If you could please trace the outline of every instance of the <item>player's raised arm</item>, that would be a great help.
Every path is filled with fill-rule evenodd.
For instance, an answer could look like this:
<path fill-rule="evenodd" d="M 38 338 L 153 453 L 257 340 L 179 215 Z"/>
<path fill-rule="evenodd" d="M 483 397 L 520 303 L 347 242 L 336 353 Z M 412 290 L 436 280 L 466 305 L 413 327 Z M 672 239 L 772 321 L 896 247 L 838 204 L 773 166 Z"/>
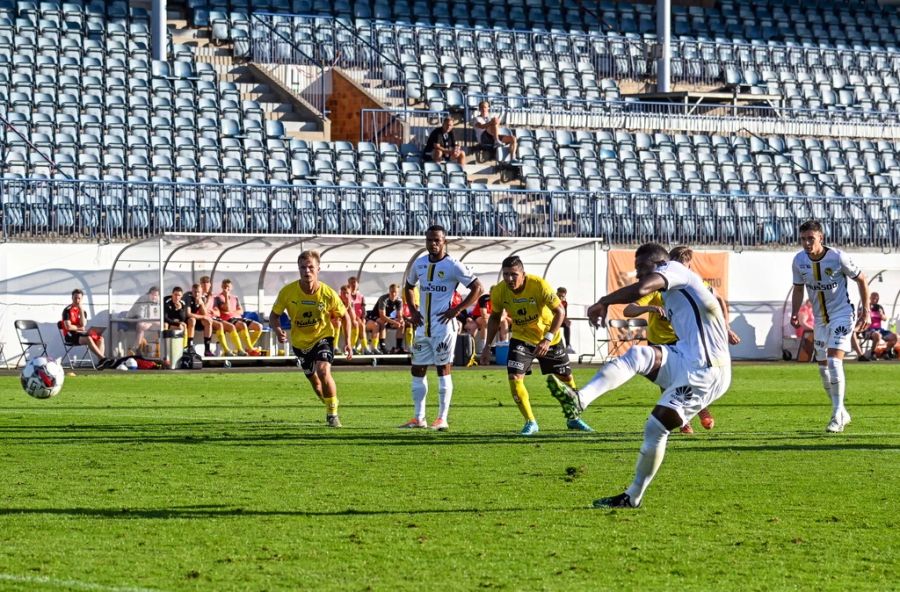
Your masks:
<path fill-rule="evenodd" d="M 650 273 L 635 283 L 617 290 L 601 298 L 595 304 L 588 308 L 587 314 L 591 323 L 596 325 L 599 320 L 604 326 L 608 307 L 613 304 L 629 304 L 650 293 L 667 288 L 667 283 L 664 277 L 658 273 Z"/>

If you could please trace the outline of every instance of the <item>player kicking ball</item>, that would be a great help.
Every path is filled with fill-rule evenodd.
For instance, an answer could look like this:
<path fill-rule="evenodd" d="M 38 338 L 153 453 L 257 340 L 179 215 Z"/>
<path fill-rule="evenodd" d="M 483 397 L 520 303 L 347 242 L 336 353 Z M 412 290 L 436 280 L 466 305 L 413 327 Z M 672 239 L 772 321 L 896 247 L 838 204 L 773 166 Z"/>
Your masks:
<path fill-rule="evenodd" d="M 342 426 L 338 414 L 337 388 L 330 369 L 333 362 L 336 329 L 332 322 L 332 318 L 340 318 L 344 335 L 350 335 L 351 320 L 348 311 L 339 296 L 332 288 L 318 280 L 320 268 L 320 256 L 318 251 L 303 251 L 297 258 L 301 279 L 284 286 L 279 292 L 269 318 L 270 326 L 277 336 L 280 343 L 286 343 L 289 335 L 280 327 L 280 315 L 286 311 L 291 321 L 290 342 L 302 369 L 317 396 L 326 407 L 326 423 L 328 427 L 338 428 Z M 353 354 L 350 340 L 346 340 L 344 351 L 347 359 L 352 359 Z"/>
<path fill-rule="evenodd" d="M 594 500 L 594 508 L 623 508 L 638 507 L 663 460 L 669 433 L 687 423 L 705 407 L 710 405 L 727 391 L 731 380 L 731 364 L 725 320 L 719 303 L 704 285 L 701 278 L 679 263 L 671 261 L 665 247 L 656 243 L 647 243 L 639 247 L 634 255 L 638 281 L 605 296 L 587 310 L 591 323 L 605 322 L 608 306 L 615 304 L 628 304 L 656 291 L 661 291 L 664 307 L 678 338 L 678 346 L 634 346 L 624 355 L 607 364 L 579 391 L 550 375 L 547 382 L 557 398 L 564 400 L 572 413 L 579 413 L 600 396 L 624 384 L 637 374 L 643 375 L 662 388 L 663 392 L 646 423 L 633 482 L 622 494 Z"/>
<path fill-rule="evenodd" d="M 499 329 L 503 311 L 507 311 L 512 327 L 507 368 L 509 385 L 512 396 L 525 420 L 525 424 L 519 434 L 529 436 L 538 433 L 539 427 L 532 410 L 524 380 L 536 357 L 543 374 L 551 374 L 563 383 L 575 388 L 567 351 L 562 341 L 561 328 L 565 318 L 565 310 L 560 299 L 544 279 L 536 275 L 526 274 L 521 259 L 517 256 L 509 256 L 501 264 L 502 281 L 493 287 L 490 295 L 492 312 L 488 320 L 486 344 L 491 344 Z M 594 431 L 565 403 L 563 407 L 569 429 L 590 432 Z M 480 365 L 487 366 L 490 362 L 490 348 L 486 346 L 481 354 Z M 564 396 L 560 403 L 567 402 Z"/>

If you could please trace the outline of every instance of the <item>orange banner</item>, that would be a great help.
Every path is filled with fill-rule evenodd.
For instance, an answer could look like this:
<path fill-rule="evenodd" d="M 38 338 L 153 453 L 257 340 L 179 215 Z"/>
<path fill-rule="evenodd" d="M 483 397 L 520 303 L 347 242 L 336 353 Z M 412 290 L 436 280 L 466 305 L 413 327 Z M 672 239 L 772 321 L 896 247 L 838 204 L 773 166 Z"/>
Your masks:
<path fill-rule="evenodd" d="M 727 301 L 728 295 L 729 258 L 727 252 L 694 251 L 691 269 L 703 278 L 703 280 Z M 634 250 L 612 250 L 608 252 L 607 277 L 607 294 L 637 281 L 634 265 Z M 626 305 L 616 305 L 609 308 L 608 319 L 624 319 L 623 311 Z M 627 340 L 630 331 L 624 330 L 609 330 L 609 338 L 615 341 Z M 625 352 L 628 344 L 618 344 L 619 353 Z"/>

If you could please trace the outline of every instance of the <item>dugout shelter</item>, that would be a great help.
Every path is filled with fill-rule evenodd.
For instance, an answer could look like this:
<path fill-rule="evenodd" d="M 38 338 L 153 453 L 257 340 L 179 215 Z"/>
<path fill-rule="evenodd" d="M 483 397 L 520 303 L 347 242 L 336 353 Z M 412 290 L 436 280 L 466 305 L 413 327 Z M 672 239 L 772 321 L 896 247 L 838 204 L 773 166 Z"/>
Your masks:
<path fill-rule="evenodd" d="M 132 337 L 133 321 L 125 318 L 135 302 L 153 286 L 158 287 L 164 299 L 176 285 L 186 292 L 204 275 L 211 276 L 213 293 L 219 293 L 222 280 L 230 279 L 244 310 L 258 313 L 265 328 L 269 312 L 281 287 L 299 277 L 297 257 L 303 250 L 317 250 L 321 256 L 320 280 L 337 290 L 351 276 L 357 277 L 369 309 L 392 283 L 402 285 L 411 262 L 425 252 L 423 237 L 288 235 L 172 234 L 168 233 L 123 245 L 109 270 L 108 289 L 109 315 L 108 346 L 112 355 L 124 354 Z M 600 260 L 606 247 L 599 239 L 521 239 L 452 236 L 448 237 L 448 253 L 471 267 L 482 281 L 486 291 L 500 280 L 500 261 L 511 254 L 519 254 L 528 271 L 546 278 L 555 285 L 567 285 L 571 297 L 578 294 L 577 302 L 593 303 L 599 296 L 599 288 L 605 281 Z M 252 363 L 262 360 L 284 361 L 292 356 L 228 358 L 229 362 Z M 576 317 L 579 312 L 577 304 L 569 313 Z M 359 356 L 361 362 L 372 361 L 369 356 Z M 465 286 L 458 289 L 465 295 Z"/>

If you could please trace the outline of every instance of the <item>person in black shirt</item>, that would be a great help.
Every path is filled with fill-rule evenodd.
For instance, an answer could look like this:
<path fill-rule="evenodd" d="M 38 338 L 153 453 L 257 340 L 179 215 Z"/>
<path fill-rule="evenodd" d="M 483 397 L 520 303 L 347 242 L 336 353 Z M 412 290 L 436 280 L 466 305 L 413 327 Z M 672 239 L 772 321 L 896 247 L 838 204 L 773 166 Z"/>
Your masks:
<path fill-rule="evenodd" d="M 183 289 L 177 286 L 173 288 L 171 298 L 165 299 L 164 310 L 164 318 L 167 330 L 187 330 L 188 326 L 188 314 L 189 307 L 183 298 Z"/>
<path fill-rule="evenodd" d="M 434 129 L 429 136 L 424 149 L 424 153 L 431 156 L 432 160 L 436 163 L 441 163 L 451 160 L 456 162 L 461 165 L 465 165 L 465 153 L 457 141 L 453 132 L 453 123 L 450 117 L 445 117 L 442 122 L 442 126 Z"/>
<path fill-rule="evenodd" d="M 387 328 L 395 329 L 396 344 L 391 353 L 403 353 L 404 321 L 402 317 L 402 301 L 399 295 L 399 286 L 395 284 L 390 284 L 388 293 L 379 297 L 373 309 L 366 314 L 366 327 L 369 332 L 371 345 L 377 351 L 380 347 L 382 353 L 387 353 L 387 349 L 383 342 L 386 337 Z"/>

